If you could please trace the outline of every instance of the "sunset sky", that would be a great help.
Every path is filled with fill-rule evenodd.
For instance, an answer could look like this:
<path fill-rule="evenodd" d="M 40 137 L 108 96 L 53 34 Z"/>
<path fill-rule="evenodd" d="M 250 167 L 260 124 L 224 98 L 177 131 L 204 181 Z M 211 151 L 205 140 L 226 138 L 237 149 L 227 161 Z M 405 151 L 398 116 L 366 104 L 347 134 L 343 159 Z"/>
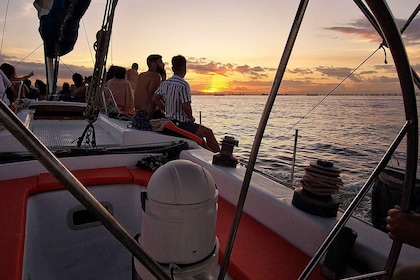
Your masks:
<path fill-rule="evenodd" d="M 269 93 L 299 1 L 216 0 L 212 1 L 120 0 L 117 6 L 107 66 L 118 65 L 129 68 L 134 61 L 140 64 L 139 72 L 147 70 L 146 57 L 153 52 L 163 56 L 168 76 L 172 74 L 170 62 L 173 55 L 183 54 L 188 60 L 188 71 L 186 78 L 194 93 Z M 379 48 L 380 38 L 352 0 L 311 0 L 309 5 L 279 93 L 310 93 L 327 94 L 346 76 L 366 58 Z M 37 13 L 30 0 L 2 0 L 0 10 L 1 35 L 0 62 L 7 62 L 16 66 L 18 76 L 23 76 L 34 70 L 36 76 L 31 79 L 45 79 L 42 41 L 39 35 Z M 96 33 L 101 27 L 106 0 L 93 0 L 81 22 L 78 41 L 73 51 L 61 58 L 59 87 L 65 81 L 70 81 L 71 74 L 78 72 L 85 76 L 91 75 L 94 62 L 94 51 L 92 47 Z M 336 93 L 387 93 L 400 91 L 390 52 L 386 51 L 388 64 L 384 64 L 384 50 L 378 50 L 370 60 L 365 64 L 338 89 Z M 403 35 L 412 67 L 420 72 L 420 54 L 419 47 L 420 19 L 418 15 Z M 393 0 L 388 3 L 401 27 L 418 4 L 416 0 Z"/>

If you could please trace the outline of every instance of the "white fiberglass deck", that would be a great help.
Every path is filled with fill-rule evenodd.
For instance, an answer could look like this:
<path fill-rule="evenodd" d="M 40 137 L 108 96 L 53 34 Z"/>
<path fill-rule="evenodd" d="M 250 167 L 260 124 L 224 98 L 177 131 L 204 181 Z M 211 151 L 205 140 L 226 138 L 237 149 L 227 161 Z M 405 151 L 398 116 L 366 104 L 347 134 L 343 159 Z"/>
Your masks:
<path fill-rule="evenodd" d="M 42 121 L 33 121 L 33 126 L 32 130 L 37 137 L 48 147 L 74 147 L 77 143 L 78 138 L 82 135 L 87 125 L 87 121 L 73 120 L 49 120 L 48 122 Z M 115 138 L 114 136 L 108 133 L 99 125 L 95 125 L 94 130 L 96 138 L 97 143 L 96 144 L 100 146 L 105 146 L 116 145 L 120 144 Z"/>

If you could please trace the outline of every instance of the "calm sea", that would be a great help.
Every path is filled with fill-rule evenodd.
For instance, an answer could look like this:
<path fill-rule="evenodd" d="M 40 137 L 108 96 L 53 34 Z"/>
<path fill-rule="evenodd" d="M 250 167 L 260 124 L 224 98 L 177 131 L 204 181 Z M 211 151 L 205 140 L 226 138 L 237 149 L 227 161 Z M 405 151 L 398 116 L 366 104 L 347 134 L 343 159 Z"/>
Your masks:
<path fill-rule="evenodd" d="M 273 107 L 259 152 L 256 169 L 284 180 L 290 180 L 291 176 L 294 143 L 296 130 L 298 134 L 294 178 L 294 182 L 298 184 L 304 173 L 304 168 L 318 159 L 330 160 L 342 172 L 340 176 L 344 184 L 339 193 L 342 208 L 345 208 L 366 181 L 398 133 L 405 121 L 402 97 L 398 96 L 330 96 L 326 98 L 322 96 L 285 96 L 279 95 Z M 229 95 L 217 96 L 201 96 L 193 95 L 192 100 L 193 111 L 198 123 L 201 114 L 201 123 L 211 128 L 219 141 L 226 135 L 236 138 L 239 142 L 239 147 L 235 147 L 234 154 L 240 161 L 247 162 L 249 157 L 259 122 L 268 96 L 233 96 Z M 405 138 L 388 165 L 396 167 L 405 167 Z M 370 220 L 370 193 L 356 211 L 356 215 L 366 220 Z"/>

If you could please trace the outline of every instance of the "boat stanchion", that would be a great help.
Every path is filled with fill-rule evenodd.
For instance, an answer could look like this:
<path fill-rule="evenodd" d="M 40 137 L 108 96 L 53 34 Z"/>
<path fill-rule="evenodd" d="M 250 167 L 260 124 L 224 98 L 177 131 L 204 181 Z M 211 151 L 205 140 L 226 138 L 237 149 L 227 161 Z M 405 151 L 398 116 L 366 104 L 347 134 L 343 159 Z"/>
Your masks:
<path fill-rule="evenodd" d="M 233 157 L 233 152 L 234 146 L 238 146 L 238 140 L 237 140 L 233 137 L 229 136 L 225 136 L 221 143 L 221 150 L 219 154 L 214 154 L 212 164 L 228 167 L 236 167 L 238 161 L 234 155 Z"/>

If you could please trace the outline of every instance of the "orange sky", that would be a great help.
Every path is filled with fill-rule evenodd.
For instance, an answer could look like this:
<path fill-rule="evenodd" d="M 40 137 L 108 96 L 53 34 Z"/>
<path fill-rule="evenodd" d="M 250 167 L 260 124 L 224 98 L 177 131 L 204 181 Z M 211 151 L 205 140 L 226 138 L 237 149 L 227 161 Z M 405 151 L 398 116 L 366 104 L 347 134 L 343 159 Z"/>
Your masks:
<path fill-rule="evenodd" d="M 186 55 L 188 62 L 188 71 L 186 78 L 194 93 L 257 94 L 269 92 L 298 4 L 293 1 L 253 1 L 249 0 L 215 1 L 154 1 L 127 0 L 119 1 L 116 12 L 108 63 L 129 68 L 132 62 L 139 62 L 141 72 L 146 70 L 146 57 L 153 52 L 163 54 L 167 72 L 171 76 L 170 63 L 171 57 L 178 54 Z M 310 3 L 280 89 L 280 93 L 310 93 L 327 94 L 367 57 L 377 49 L 380 43 L 379 37 L 352 1 L 322 0 L 322 7 L 316 0 Z M 3 26 L 0 57 L 1 61 L 16 65 L 17 73 L 22 76 L 31 71 L 35 72 L 35 79 L 45 80 L 42 43 L 38 31 L 38 18 L 30 0 L 8 0 L 0 10 L 1 26 Z M 71 74 L 78 72 L 85 76 L 91 76 L 94 56 L 92 47 L 96 32 L 102 23 L 104 0 L 93 0 L 81 23 L 78 41 L 73 52 L 61 58 L 59 86 L 65 81 L 70 81 Z M 386 51 L 388 64 L 384 63 L 384 50 L 380 50 L 338 89 L 336 93 L 387 93 L 400 91 L 394 71 L 390 51 Z M 420 18 L 416 17 L 403 36 L 412 66 L 420 71 L 420 53 L 418 49 L 420 26 Z M 410 0 L 392 0 L 389 4 L 400 27 L 418 4 Z"/>

